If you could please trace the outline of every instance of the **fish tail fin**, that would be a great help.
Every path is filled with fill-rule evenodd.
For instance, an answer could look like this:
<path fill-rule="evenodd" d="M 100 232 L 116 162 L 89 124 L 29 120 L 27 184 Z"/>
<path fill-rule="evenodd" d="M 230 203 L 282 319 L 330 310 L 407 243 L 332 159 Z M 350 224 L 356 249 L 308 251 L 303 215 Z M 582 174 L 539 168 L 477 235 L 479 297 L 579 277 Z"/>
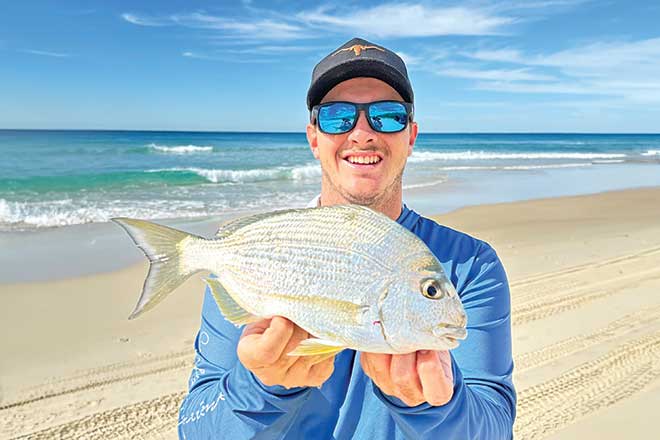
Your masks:
<path fill-rule="evenodd" d="M 133 319 L 146 311 L 150 310 L 193 274 L 204 269 L 200 267 L 190 267 L 187 263 L 184 252 L 196 241 L 205 239 L 168 227 L 142 220 L 126 218 L 114 218 L 110 220 L 121 226 L 149 259 L 150 265 L 139 300 L 129 319 Z"/>

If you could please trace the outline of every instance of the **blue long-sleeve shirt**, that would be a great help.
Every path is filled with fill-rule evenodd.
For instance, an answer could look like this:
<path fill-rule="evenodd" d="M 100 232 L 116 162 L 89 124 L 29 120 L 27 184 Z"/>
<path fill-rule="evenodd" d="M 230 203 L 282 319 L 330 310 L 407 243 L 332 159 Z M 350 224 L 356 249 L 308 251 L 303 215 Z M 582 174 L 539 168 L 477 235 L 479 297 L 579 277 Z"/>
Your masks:
<path fill-rule="evenodd" d="M 516 396 L 512 381 L 513 364 L 511 351 L 509 287 L 504 269 L 494 250 L 484 242 L 426 219 L 404 206 L 398 222 L 423 240 L 439 260 L 462 299 L 468 319 L 468 337 L 451 353 L 454 382 L 454 395 L 446 405 L 435 407 L 425 403 L 415 407 L 408 407 L 400 400 L 382 393 L 361 369 L 358 352 L 346 349 L 335 357 L 335 371 L 321 388 L 300 388 L 288 389 L 278 386 L 266 386 L 238 361 L 236 350 L 241 330 L 224 319 L 208 289 L 205 295 L 201 327 L 195 341 L 196 358 L 189 384 L 189 393 L 181 405 L 178 429 L 182 439 L 345 439 L 405 439 L 488 440 L 511 439 L 515 413 Z"/>

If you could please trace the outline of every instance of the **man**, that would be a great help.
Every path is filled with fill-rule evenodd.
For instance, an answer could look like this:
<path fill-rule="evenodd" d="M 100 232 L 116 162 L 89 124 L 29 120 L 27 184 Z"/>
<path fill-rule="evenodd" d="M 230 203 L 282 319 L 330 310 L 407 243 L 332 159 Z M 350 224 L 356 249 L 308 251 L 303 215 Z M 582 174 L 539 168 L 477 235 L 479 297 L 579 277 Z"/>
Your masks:
<path fill-rule="evenodd" d="M 366 353 L 345 350 L 334 357 L 313 365 L 308 358 L 286 355 L 310 334 L 283 317 L 275 317 L 237 329 L 222 317 L 210 293 L 206 292 L 201 328 L 195 343 L 197 356 L 190 382 L 190 393 L 182 404 L 178 428 L 181 438 L 272 438 L 459 439 L 511 439 L 515 408 L 515 393 L 512 382 L 509 290 L 505 272 L 495 252 L 488 244 L 425 219 L 402 205 L 402 174 L 419 130 L 413 119 L 413 92 L 404 62 L 390 50 L 361 39 L 352 39 L 324 58 L 314 69 L 306 101 L 312 117 L 307 127 L 307 138 L 314 157 L 320 161 L 322 172 L 321 194 L 314 205 L 361 204 L 382 212 L 419 236 L 435 254 L 460 295 L 468 317 L 468 337 L 455 351 L 424 351 L 401 355 Z"/>

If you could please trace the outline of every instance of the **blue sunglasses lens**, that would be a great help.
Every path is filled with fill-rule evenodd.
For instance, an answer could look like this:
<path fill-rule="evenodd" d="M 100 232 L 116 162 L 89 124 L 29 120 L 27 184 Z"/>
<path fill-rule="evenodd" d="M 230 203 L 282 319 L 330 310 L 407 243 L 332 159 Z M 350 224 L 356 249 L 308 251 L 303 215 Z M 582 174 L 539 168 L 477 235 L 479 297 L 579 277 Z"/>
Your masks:
<path fill-rule="evenodd" d="M 339 134 L 347 132 L 351 130 L 356 119 L 357 112 L 357 108 L 353 105 L 345 103 L 334 103 L 329 105 L 320 107 L 318 113 L 318 120 L 319 126 L 323 132 L 331 134 Z"/>
<path fill-rule="evenodd" d="M 378 131 L 388 133 L 398 132 L 402 130 L 407 126 L 408 114 L 405 106 L 398 102 L 379 102 L 370 104 L 368 114 L 372 127 Z"/>

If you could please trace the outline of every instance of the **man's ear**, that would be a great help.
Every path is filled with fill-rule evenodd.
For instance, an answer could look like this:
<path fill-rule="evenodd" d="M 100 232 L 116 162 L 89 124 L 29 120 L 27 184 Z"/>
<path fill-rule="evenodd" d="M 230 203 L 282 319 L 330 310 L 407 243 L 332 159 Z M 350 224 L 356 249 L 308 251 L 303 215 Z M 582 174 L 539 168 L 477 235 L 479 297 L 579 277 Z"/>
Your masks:
<path fill-rule="evenodd" d="M 418 126 L 417 122 L 410 122 L 410 132 L 408 150 L 408 156 L 412 155 L 414 145 L 418 134 Z"/>
<path fill-rule="evenodd" d="M 316 125 L 309 123 L 306 127 L 306 134 L 309 146 L 315 158 L 319 159 L 318 145 Z"/>

